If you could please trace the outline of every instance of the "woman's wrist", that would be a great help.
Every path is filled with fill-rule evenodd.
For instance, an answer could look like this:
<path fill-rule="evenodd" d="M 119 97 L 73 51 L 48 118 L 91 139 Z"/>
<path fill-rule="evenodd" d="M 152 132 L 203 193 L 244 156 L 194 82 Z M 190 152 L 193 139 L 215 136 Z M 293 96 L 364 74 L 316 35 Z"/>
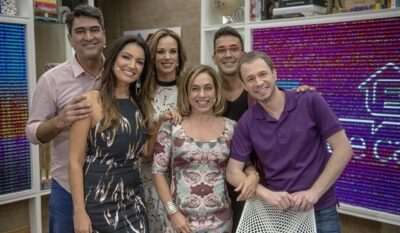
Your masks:
<path fill-rule="evenodd" d="M 179 210 L 175 203 L 172 201 L 169 202 L 164 206 L 166 211 L 168 215 L 171 215 L 177 212 L 179 212 Z"/>
<path fill-rule="evenodd" d="M 73 211 L 74 215 L 77 215 L 86 214 L 86 210 L 83 206 L 83 208 L 74 208 L 74 213 Z"/>

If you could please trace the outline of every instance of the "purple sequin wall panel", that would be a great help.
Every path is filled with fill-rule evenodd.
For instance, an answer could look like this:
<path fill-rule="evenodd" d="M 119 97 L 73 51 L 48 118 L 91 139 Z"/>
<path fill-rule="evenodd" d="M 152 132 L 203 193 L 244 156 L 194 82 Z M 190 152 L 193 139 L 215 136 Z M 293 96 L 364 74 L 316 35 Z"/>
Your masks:
<path fill-rule="evenodd" d="M 352 144 L 354 152 L 353 158 L 338 181 L 337 190 L 340 202 L 379 211 L 400 215 L 400 162 L 399 158 L 400 154 L 400 17 L 388 18 L 294 26 L 257 29 L 252 29 L 253 49 L 263 51 L 272 57 L 278 74 L 279 85 L 283 87 L 290 87 L 305 84 L 316 87 L 322 94 L 340 119 Z"/>

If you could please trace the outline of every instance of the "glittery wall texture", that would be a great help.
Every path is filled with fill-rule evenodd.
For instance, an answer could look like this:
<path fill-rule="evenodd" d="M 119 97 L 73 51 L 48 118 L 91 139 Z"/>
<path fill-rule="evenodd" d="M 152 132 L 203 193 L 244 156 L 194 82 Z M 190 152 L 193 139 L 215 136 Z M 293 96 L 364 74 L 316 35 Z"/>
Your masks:
<path fill-rule="evenodd" d="M 340 202 L 379 211 L 400 215 L 400 148 L 400 17 L 354 21 L 350 22 L 321 23 L 317 24 L 257 29 L 252 29 L 253 49 L 263 51 L 272 57 L 278 73 L 277 77 L 281 86 L 290 87 L 305 84 L 316 87 L 340 119 L 352 144 L 354 152 L 353 158 L 338 181 L 337 190 Z"/>
<path fill-rule="evenodd" d="M 31 188 L 31 175 L 30 152 L 29 144 L 24 131 L 28 115 L 28 90 L 27 67 L 27 62 L 25 38 L 25 25 L 0 23 L 0 195 L 26 190 Z"/>

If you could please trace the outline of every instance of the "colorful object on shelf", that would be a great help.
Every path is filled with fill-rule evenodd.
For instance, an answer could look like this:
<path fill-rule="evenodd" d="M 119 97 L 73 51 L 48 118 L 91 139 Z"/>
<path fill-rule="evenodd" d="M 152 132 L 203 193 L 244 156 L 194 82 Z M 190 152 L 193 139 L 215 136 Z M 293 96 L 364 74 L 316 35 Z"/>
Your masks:
<path fill-rule="evenodd" d="M 371 10 L 377 8 L 377 5 L 380 9 L 381 8 L 380 4 L 376 4 L 376 1 L 374 0 L 342 0 L 342 7 L 340 10 L 340 12 L 359 11 L 367 10 Z M 385 8 L 387 8 L 387 6 L 382 7 Z"/>
<path fill-rule="evenodd" d="M 305 5 L 316 5 L 324 7 L 328 6 L 327 5 L 327 0 L 281 0 L 277 2 L 277 8 L 288 7 L 300 6 Z"/>
<path fill-rule="evenodd" d="M 277 1 L 274 7 L 273 11 L 273 15 L 276 16 L 283 16 L 283 18 L 288 17 L 288 18 L 295 17 L 297 17 L 319 15 L 327 13 L 327 0 L 279 0 L 281 1 Z M 280 18 L 278 17 L 273 17 L 276 18 Z"/>
<path fill-rule="evenodd" d="M 18 11 L 17 10 L 17 5 L 16 0 L 0 0 L 0 13 L 3 15 L 13 16 L 17 15 Z"/>
<path fill-rule="evenodd" d="M 52 21 L 58 21 L 57 6 L 58 8 L 57 1 L 58 0 L 35 0 L 35 19 L 49 20 Z"/>
<path fill-rule="evenodd" d="M 218 14 L 222 16 L 232 16 L 236 8 L 243 7 L 244 5 L 244 1 L 242 0 L 214 0 L 214 5 L 216 9 Z"/>

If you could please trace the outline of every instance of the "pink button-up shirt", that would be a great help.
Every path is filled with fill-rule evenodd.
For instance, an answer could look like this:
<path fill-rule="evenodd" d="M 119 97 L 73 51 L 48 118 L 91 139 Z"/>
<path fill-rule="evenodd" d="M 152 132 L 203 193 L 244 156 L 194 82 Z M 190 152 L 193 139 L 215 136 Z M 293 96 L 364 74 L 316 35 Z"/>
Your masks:
<path fill-rule="evenodd" d="M 94 78 L 85 72 L 75 57 L 74 58 L 48 71 L 42 75 L 37 84 L 30 109 L 28 122 L 26 128 L 26 134 L 30 142 L 34 144 L 42 144 L 36 136 L 37 130 L 40 124 L 60 114 L 64 107 L 75 97 L 83 94 L 93 89 L 97 88 L 100 80 L 100 75 Z M 65 128 L 52 140 L 51 147 L 51 176 L 65 189 L 70 192 L 68 177 L 69 129 Z"/>

